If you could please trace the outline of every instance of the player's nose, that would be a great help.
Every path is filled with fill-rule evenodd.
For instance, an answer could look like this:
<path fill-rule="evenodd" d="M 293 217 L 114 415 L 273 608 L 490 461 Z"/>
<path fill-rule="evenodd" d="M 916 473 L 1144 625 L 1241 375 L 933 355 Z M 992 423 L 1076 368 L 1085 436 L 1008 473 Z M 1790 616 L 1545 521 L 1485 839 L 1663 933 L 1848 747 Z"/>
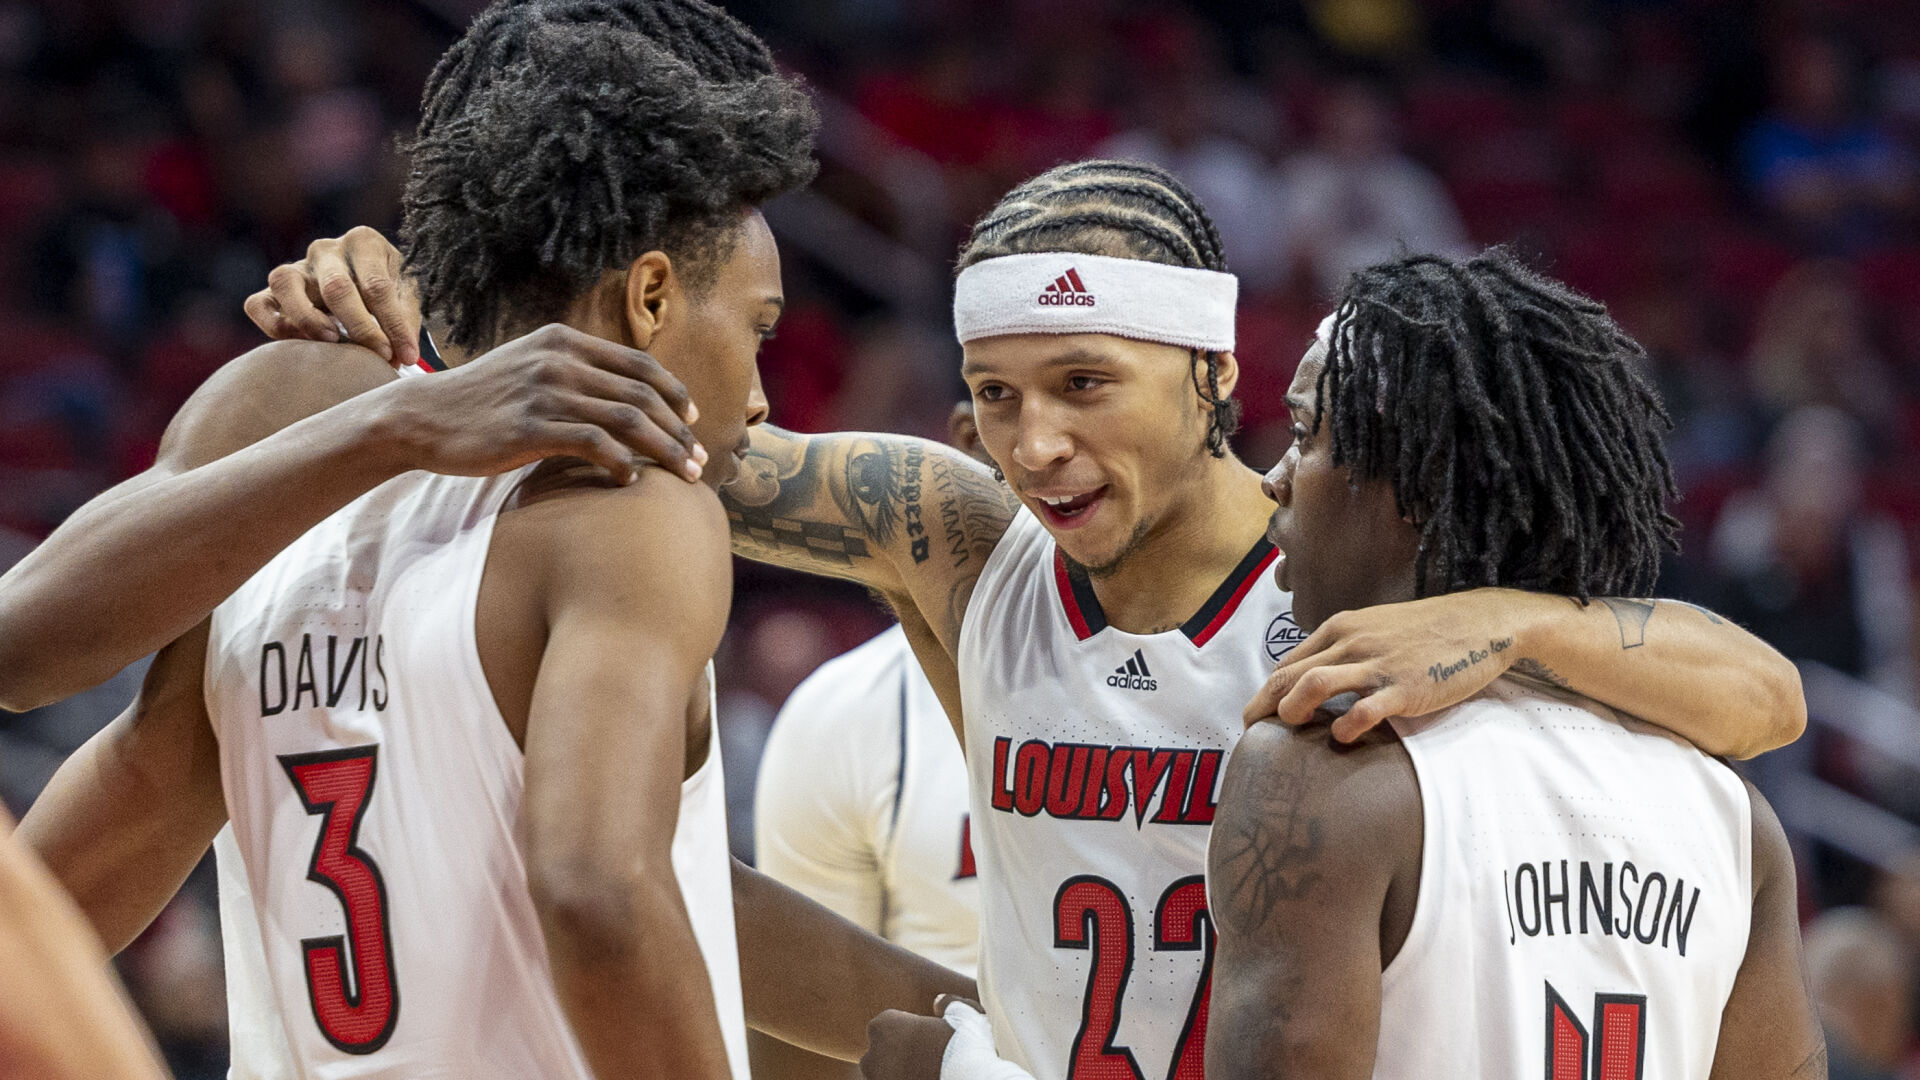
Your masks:
<path fill-rule="evenodd" d="M 1016 463 L 1024 470 L 1038 472 L 1073 455 L 1073 441 L 1069 433 L 1044 407 L 1023 405 L 1020 410 L 1013 456 Z"/>
<path fill-rule="evenodd" d="M 752 378 L 746 404 L 746 423 L 749 428 L 766 422 L 770 415 L 770 405 L 765 393 L 760 374 L 756 365 Z"/>

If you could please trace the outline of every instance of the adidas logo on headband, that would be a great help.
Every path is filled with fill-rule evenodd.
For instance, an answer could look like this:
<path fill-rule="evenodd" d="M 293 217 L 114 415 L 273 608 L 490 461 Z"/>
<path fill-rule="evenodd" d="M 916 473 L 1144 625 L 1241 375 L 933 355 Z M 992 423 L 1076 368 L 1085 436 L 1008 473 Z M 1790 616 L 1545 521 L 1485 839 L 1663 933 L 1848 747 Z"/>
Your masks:
<path fill-rule="evenodd" d="M 1045 306 L 1096 306 L 1096 298 L 1085 286 L 1074 267 L 1069 269 L 1038 295 L 1037 302 Z"/>

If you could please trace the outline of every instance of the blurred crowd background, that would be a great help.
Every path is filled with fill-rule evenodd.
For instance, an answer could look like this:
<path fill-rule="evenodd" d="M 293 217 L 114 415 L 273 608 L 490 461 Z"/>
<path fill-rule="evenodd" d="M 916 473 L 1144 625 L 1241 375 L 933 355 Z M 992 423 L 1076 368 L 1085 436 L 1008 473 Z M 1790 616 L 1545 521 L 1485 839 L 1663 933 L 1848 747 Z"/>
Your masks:
<path fill-rule="evenodd" d="M 799 430 L 884 429 L 942 436 L 948 406 L 963 393 L 946 318 L 950 261 L 969 223 L 1014 183 L 1059 161 L 1093 155 L 1149 158 L 1184 175 L 1220 223 L 1241 288 L 1242 458 L 1265 469 L 1287 446 L 1281 389 L 1346 272 L 1404 249 L 1464 252 L 1497 242 L 1602 299 L 1648 348 L 1672 415 L 1687 550 L 1672 560 L 1662 589 L 1732 616 L 1802 663 L 1814 722 L 1806 739 L 1750 768 L 1780 808 L 1799 846 L 1811 971 L 1834 1046 L 1836 1078 L 1916 1076 L 1915 958 L 1920 942 L 1920 750 L 1914 621 L 1920 497 L 1920 8 L 1913 0 L 1193 0 L 737 0 L 727 4 L 816 88 L 825 121 L 820 182 L 768 211 L 785 251 L 789 311 L 762 364 L 777 422 Z M 92 494 L 148 465 L 170 414 L 216 366 L 259 342 L 240 306 L 273 266 L 358 223 L 392 230 L 421 86 L 435 59 L 482 4 L 472 0 L 0 0 L 0 567 L 10 563 Z M 859 591 L 743 565 L 733 627 L 719 664 L 736 847 L 749 856 L 752 770 L 775 709 L 814 666 L 886 625 L 885 615 Z M 224 1004 L 211 882 L 198 879 L 121 965 L 183 1078 L 224 1076 Z M 137 668 L 101 690 L 27 716 L 0 716 L 0 799 L 21 813 L 61 758 L 130 699 Z"/>

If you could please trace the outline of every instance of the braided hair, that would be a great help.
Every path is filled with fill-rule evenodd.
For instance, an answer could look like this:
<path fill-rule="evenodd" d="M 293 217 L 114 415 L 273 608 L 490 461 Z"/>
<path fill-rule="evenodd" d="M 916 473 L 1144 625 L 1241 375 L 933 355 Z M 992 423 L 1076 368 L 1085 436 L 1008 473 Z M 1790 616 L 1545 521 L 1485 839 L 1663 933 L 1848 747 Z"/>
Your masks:
<path fill-rule="evenodd" d="M 604 274 L 655 248 L 669 252 L 692 289 L 708 286 L 724 260 L 740 213 L 811 180 L 816 115 L 800 83 L 777 72 L 766 46 L 730 16 L 702 0 L 503 0 L 484 11 L 440 61 L 428 82 L 404 202 L 403 241 L 427 311 L 444 319 L 454 344 L 479 349 L 522 327 L 557 318 Z"/>
<path fill-rule="evenodd" d="M 1360 270 L 1350 278 L 1337 307 L 1313 425 L 1329 424 L 1333 461 L 1360 476 L 1389 480 L 1399 511 L 1421 532 L 1415 582 L 1420 596 L 1494 585 L 1576 596 L 1648 596 L 1655 581 L 1663 548 L 1676 549 L 1677 522 L 1664 507 L 1677 493 L 1661 437 L 1672 423 L 1642 369 L 1647 354 L 1608 315 L 1602 304 L 1525 268 L 1507 250 L 1495 248 L 1465 261 L 1418 254 Z"/>
<path fill-rule="evenodd" d="M 1090 160 L 1055 167 L 1015 188 L 975 225 L 959 257 L 957 270 L 987 259 L 1014 254 L 1066 252 L 1136 259 L 1176 266 L 1226 272 L 1226 261 L 1218 230 L 1196 196 L 1169 171 L 1147 163 L 1112 160 Z M 1212 410 L 1206 445 L 1214 456 L 1223 457 L 1239 422 L 1239 403 L 1221 395 L 1218 383 L 1219 354 L 1194 350 L 1195 359 L 1205 358 L 1206 385 L 1195 371 L 1195 389 Z"/>

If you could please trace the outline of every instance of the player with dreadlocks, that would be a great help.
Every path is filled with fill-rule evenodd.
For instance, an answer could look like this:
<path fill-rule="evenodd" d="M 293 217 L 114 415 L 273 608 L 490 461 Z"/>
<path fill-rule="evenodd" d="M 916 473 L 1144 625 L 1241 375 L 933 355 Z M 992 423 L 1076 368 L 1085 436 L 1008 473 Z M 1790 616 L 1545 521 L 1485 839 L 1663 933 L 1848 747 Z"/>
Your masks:
<path fill-rule="evenodd" d="M 280 343 L 238 360 L 200 390 L 171 427 L 163 450 L 191 530 L 232 544 L 223 557 L 181 567 L 174 594 L 139 613 L 144 632 L 181 617 L 134 707 L 63 766 L 20 828 L 115 950 L 152 920 L 224 825 L 219 863 L 237 1077 L 745 1078 L 745 1020 L 845 1059 L 863 1051 L 867 1018 L 890 1004 L 919 1005 L 973 982 L 879 941 L 729 860 L 710 667 L 731 603 L 727 516 L 714 490 L 736 471 L 749 428 L 765 416 L 754 358 L 783 308 L 779 254 L 757 205 L 811 178 L 814 114 L 802 90 L 721 10 L 692 0 L 534 0 L 490 10 L 436 75 L 412 155 L 405 224 L 421 296 L 463 352 L 489 354 L 450 374 L 405 379 L 357 346 Z M 692 484 L 628 457 L 491 459 L 474 475 L 436 475 L 395 454 L 342 463 L 347 479 L 335 482 L 310 458 L 277 556 L 207 509 L 237 478 L 206 471 L 285 430 L 322 444 L 372 411 L 381 429 L 416 421 L 402 437 L 508 441 L 550 412 L 499 403 L 558 398 L 556 387 L 499 377 L 552 369 L 562 351 L 632 361 L 645 348 L 701 400 L 693 431 L 718 454 Z M 26 587 L 111 591 L 48 571 L 84 565 L 92 539 L 68 532 Z M 632 395 L 604 391 L 576 410 L 622 431 L 648 416 Z M 447 415 L 395 409 L 391 399 L 423 384 Z M 36 606 L 9 593 L 8 607 L 31 628 Z M 166 554 L 124 572 L 145 581 Z"/>
<path fill-rule="evenodd" d="M 1666 732 L 1608 709 L 1536 663 L 1450 707 L 1392 723 L 1356 746 L 1336 747 L 1326 729 L 1261 725 L 1243 737 L 1225 777 L 1207 873 L 1219 934 L 1207 1064 L 1215 1079 L 1280 1075 L 1346 1080 L 1454 1075 L 1579 1077 L 1787 1078 L 1825 1075 L 1821 1035 L 1801 977 L 1792 856 L 1774 813 L 1734 772 Z M 1664 507 L 1675 492 L 1662 441 L 1668 418 L 1644 373 L 1645 355 L 1596 302 L 1536 274 L 1499 249 L 1465 261 L 1419 255 L 1357 272 L 1300 365 L 1288 393 L 1295 442 L 1266 482 L 1277 504 L 1269 535 L 1288 553 L 1279 575 L 1305 628 L 1346 612 L 1489 585 L 1562 595 L 1578 607 L 1597 595 L 1629 626 L 1643 628 L 1655 605 L 1646 598 L 1678 525 Z M 1514 648 L 1499 638 L 1435 668 L 1443 680 Z"/>
<path fill-rule="evenodd" d="M 883 434 L 805 435 L 757 426 L 738 481 L 722 490 L 738 555 L 866 583 L 890 599 L 966 750 L 980 892 L 983 1017 L 957 1004 L 949 1015 L 964 1035 L 947 1055 L 950 1028 L 934 1017 L 890 1013 L 875 1024 L 869 1076 L 947 1075 L 1198 1075 L 1203 1051 L 1211 939 L 1201 878 L 1222 763 L 1243 728 L 1235 709 L 1259 692 L 1251 715 L 1303 721 L 1326 698 L 1352 689 L 1366 695 L 1342 721 L 1345 737 L 1388 715 L 1418 715 L 1461 701 L 1519 660 L 1546 665 L 1595 698 L 1675 729 L 1714 751 L 1751 754 L 1794 737 L 1799 686 L 1790 665 L 1742 630 L 1666 604 L 1619 615 L 1507 588 L 1469 591 L 1333 619 L 1303 643 L 1286 595 L 1264 571 L 1274 557 L 1259 475 L 1232 456 L 1234 288 L 1213 223 L 1180 181 L 1152 165 L 1097 160 L 1059 166 L 1012 191 L 976 226 L 960 259 L 954 314 L 981 437 L 1004 482 L 954 450 L 931 442 Z M 311 307 L 314 283 L 399 257 L 386 249 L 324 241 L 268 291 L 283 307 Z M 1488 661 L 1437 679 L 1432 671 L 1491 640 L 1509 642 Z M 1700 711 L 1696 687 L 1711 674 L 1729 688 L 1718 708 Z M 388 324 L 408 326 L 402 300 L 374 304 Z"/>

